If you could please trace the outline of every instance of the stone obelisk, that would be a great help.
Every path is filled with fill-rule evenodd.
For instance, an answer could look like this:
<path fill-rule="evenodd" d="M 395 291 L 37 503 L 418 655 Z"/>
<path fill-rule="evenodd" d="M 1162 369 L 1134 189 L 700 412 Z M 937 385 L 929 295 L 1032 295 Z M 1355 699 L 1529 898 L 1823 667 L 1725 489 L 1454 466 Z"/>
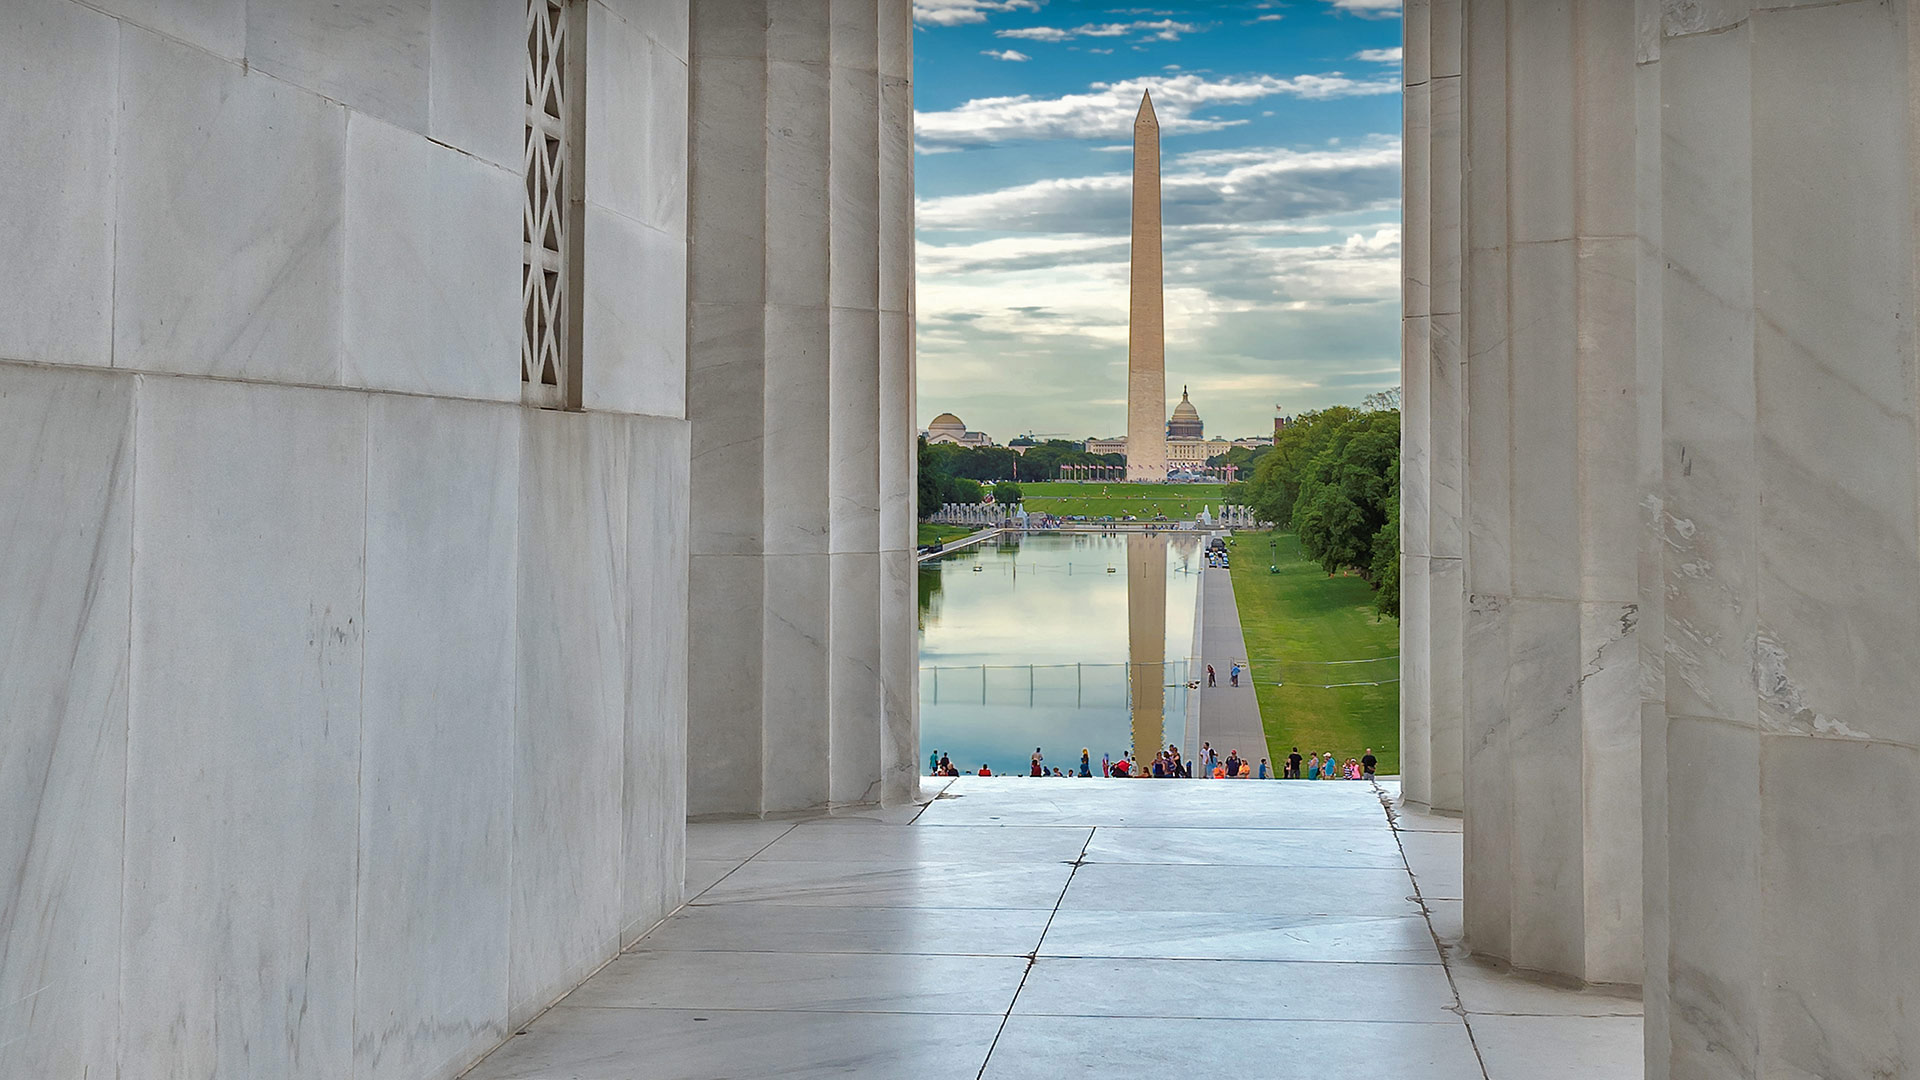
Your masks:
<path fill-rule="evenodd" d="M 1162 241 L 1159 128 L 1149 94 L 1144 94 L 1134 125 L 1133 185 L 1132 194 L 1127 439 L 1127 476 L 1130 481 L 1163 482 L 1167 474 Z"/>

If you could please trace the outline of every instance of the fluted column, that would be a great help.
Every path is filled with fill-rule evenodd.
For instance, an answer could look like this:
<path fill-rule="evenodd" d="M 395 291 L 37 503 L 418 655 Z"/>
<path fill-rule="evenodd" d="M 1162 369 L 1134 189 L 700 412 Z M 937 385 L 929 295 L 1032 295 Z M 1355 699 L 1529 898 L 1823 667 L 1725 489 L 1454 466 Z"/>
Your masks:
<path fill-rule="evenodd" d="M 1528 969 L 1597 982 L 1638 984 L 1642 968 L 1640 864 L 1639 536 L 1634 285 L 1638 258 L 1634 202 L 1634 8 L 1604 0 L 1549 4 L 1470 0 L 1466 19 L 1465 122 L 1472 171 L 1467 190 L 1466 380 L 1469 612 L 1463 652 L 1468 757 L 1464 783 L 1467 941 L 1474 951 Z"/>
<path fill-rule="evenodd" d="M 1403 277 L 1403 566 L 1405 574 L 1402 654 L 1408 673 L 1402 696 L 1402 796 L 1415 807 L 1457 814 L 1462 808 L 1465 583 L 1463 509 L 1464 439 L 1462 341 L 1462 231 L 1464 163 L 1461 129 L 1461 0 L 1415 0 L 1405 8 L 1405 115 L 1408 135 L 1404 176 Z"/>
<path fill-rule="evenodd" d="M 713 0 L 693 6 L 690 111 L 689 413 L 694 429 L 690 813 L 768 812 L 880 800 L 899 722 L 912 723 L 914 697 L 905 695 L 906 714 L 888 708 L 888 684 L 911 684 L 912 651 L 888 647 L 887 558 L 912 543 L 893 537 L 882 510 L 889 480 L 890 384 L 911 383 L 911 352 L 887 349 L 887 301 L 905 294 L 911 261 L 887 253 L 887 161 L 905 159 L 910 135 L 885 114 L 885 52 L 889 39 L 911 42 L 887 23 L 905 7 L 833 0 Z"/>
<path fill-rule="evenodd" d="M 1734 2 L 1703 10 L 1668 5 L 1659 52 L 1664 434 L 1662 442 L 1666 715 L 1663 786 L 1649 794 L 1666 816 L 1662 906 L 1669 924 L 1666 1057 L 1648 1072 L 1677 1079 L 1906 1076 L 1920 1059 L 1920 935 L 1913 932 L 1913 897 L 1920 893 L 1920 840 L 1911 823 L 1920 801 L 1920 663 L 1920 430 L 1914 216 L 1920 197 L 1916 150 L 1916 31 L 1909 3 L 1851 2 L 1779 10 Z"/>

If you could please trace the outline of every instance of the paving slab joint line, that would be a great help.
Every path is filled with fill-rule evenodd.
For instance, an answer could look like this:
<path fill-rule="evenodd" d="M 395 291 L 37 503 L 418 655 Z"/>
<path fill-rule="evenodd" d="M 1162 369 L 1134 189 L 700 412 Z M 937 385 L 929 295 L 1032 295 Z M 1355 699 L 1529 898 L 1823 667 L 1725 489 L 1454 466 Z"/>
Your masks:
<path fill-rule="evenodd" d="M 1026 956 L 1027 962 L 1020 981 L 984 1058 L 980 1069 L 976 1075 L 976 1080 L 982 1080 L 995 1050 L 1027 981 L 1036 965 L 1039 951 L 1055 917 L 1058 913 L 1073 879 L 1079 868 L 1085 864 L 1085 855 L 1098 828 L 1090 828 L 1080 854 L 1070 865 L 1069 875 L 1033 949 Z"/>
<path fill-rule="evenodd" d="M 1419 907 L 1438 955 L 1454 1001 L 1447 1009 L 1459 1016 L 1484 1080 L 1491 1080 L 1470 1019 L 1464 1007 L 1446 950 L 1433 926 L 1432 913 L 1420 888 L 1419 882 L 1406 855 L 1402 839 L 1399 818 L 1391 796 L 1377 781 L 1372 781 L 1372 788 L 1384 811 L 1397 848 L 1414 888 L 1414 894 L 1411 898 Z"/>

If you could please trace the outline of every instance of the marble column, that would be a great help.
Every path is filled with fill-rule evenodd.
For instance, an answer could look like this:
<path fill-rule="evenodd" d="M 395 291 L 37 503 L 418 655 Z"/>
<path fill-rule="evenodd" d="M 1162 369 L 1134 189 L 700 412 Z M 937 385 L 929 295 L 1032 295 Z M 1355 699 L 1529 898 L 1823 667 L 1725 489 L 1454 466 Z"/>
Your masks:
<path fill-rule="evenodd" d="M 908 7 L 837 0 L 718 0 L 693 6 L 690 77 L 688 413 L 693 421 L 692 590 L 693 629 L 689 759 L 690 813 L 759 813 L 910 797 L 916 785 L 882 778 L 918 756 L 911 639 L 896 641 L 912 625 L 911 276 L 910 124 Z M 905 513 L 882 507 L 904 489 Z"/>
<path fill-rule="evenodd" d="M 1920 842 L 1911 825 L 1920 799 L 1920 667 L 1912 660 L 1920 634 L 1920 436 L 1914 216 L 1920 193 L 1915 146 L 1916 31 L 1908 3 L 1845 2 L 1780 10 L 1747 3 L 1666 9 L 1658 49 L 1662 272 L 1662 483 L 1666 725 L 1661 772 L 1647 805 L 1665 818 L 1667 844 L 1649 878 L 1651 906 L 1667 920 L 1662 1024 L 1668 1045 L 1654 1047 L 1648 1075 L 1699 1078 L 1903 1076 L 1920 1060 L 1920 935 L 1913 932 L 1913 898 L 1920 893 Z"/>
<path fill-rule="evenodd" d="M 1405 7 L 1405 119 L 1408 133 L 1403 183 L 1403 556 L 1406 578 L 1401 600 L 1413 616 L 1402 621 L 1406 686 L 1402 698 L 1402 790 L 1405 801 L 1417 808 L 1457 814 L 1463 807 L 1463 644 L 1465 621 L 1463 498 L 1462 229 L 1464 162 L 1461 134 L 1461 0 L 1414 0 Z"/>
<path fill-rule="evenodd" d="M 1557 4 L 1470 0 L 1462 21 L 1466 173 L 1464 329 L 1466 348 L 1464 440 L 1444 406 L 1430 405 L 1426 439 L 1429 504 L 1447 493 L 1440 462 L 1464 449 L 1466 626 L 1459 658 L 1445 657 L 1447 679 L 1460 675 L 1465 717 L 1465 907 L 1468 943 L 1476 953 L 1525 969 L 1599 983 L 1639 983 L 1642 966 L 1640 770 L 1638 427 L 1635 336 L 1634 10 L 1602 0 Z M 1434 643 L 1455 627 L 1430 584 L 1424 620 Z M 1432 647 L 1428 692 L 1439 709 L 1442 656 Z M 1460 256 L 1434 253 L 1433 281 L 1446 279 Z"/>

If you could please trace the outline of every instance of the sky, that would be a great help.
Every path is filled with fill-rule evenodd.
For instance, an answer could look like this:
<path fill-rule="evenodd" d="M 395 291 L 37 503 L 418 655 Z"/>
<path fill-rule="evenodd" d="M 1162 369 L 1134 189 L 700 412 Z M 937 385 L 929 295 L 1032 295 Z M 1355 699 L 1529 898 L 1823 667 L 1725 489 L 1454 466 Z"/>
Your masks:
<path fill-rule="evenodd" d="M 1287 414 L 1347 402 L 1399 383 L 1400 0 L 1206 0 L 1135 7 L 1071 0 L 914 0 L 918 265 L 918 423 L 948 410 L 1003 443 L 1021 434 L 1075 438 L 1124 434 L 1132 123 L 1144 88 L 1151 90 L 1161 128 L 1168 405 L 1188 386 L 1210 437 L 1271 434 L 1276 405 Z"/>

